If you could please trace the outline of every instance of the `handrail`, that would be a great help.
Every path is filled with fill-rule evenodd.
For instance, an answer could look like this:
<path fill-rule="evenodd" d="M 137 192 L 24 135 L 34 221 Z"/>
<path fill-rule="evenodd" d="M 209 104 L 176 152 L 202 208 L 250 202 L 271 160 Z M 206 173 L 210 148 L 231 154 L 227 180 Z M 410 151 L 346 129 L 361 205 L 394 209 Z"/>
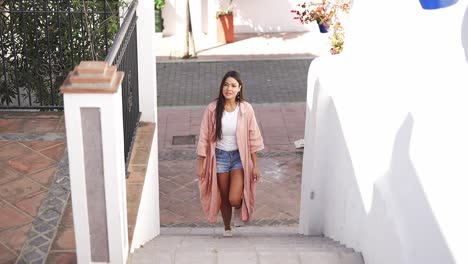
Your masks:
<path fill-rule="evenodd" d="M 131 23 L 133 16 L 136 11 L 136 9 L 138 2 L 137 0 L 133 0 L 129 8 L 122 24 L 115 38 L 115 40 L 110 49 L 105 59 L 105 62 L 110 63 L 108 64 L 112 65 L 114 60 L 118 53 L 120 47 L 125 38 L 126 33 Z"/>

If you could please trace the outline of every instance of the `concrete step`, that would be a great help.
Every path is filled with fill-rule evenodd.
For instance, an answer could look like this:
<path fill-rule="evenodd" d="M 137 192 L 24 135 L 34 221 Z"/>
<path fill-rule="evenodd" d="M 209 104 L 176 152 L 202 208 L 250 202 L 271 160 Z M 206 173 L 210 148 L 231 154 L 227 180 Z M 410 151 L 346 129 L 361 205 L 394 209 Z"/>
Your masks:
<path fill-rule="evenodd" d="M 130 256 L 129 263 L 134 264 L 189 264 L 232 264 L 236 263 L 251 264 L 273 264 L 277 263 L 286 264 L 318 263 L 323 264 L 364 264 L 362 255 L 354 250 L 328 238 L 319 236 L 305 236 L 297 234 L 297 227 L 278 226 L 274 227 L 240 227 L 233 230 L 233 237 L 223 237 L 223 228 L 162 228 L 160 236 L 147 243 L 144 247 L 138 249 Z"/>

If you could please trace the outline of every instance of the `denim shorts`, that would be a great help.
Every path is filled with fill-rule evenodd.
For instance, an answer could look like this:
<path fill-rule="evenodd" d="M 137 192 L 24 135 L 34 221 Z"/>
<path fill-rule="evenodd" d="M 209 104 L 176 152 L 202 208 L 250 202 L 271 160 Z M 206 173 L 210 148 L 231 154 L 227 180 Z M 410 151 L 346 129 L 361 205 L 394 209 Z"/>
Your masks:
<path fill-rule="evenodd" d="M 237 150 L 229 151 L 225 151 L 217 148 L 215 149 L 216 161 L 216 165 L 217 173 L 222 173 L 237 169 L 243 169 L 239 151 Z"/>

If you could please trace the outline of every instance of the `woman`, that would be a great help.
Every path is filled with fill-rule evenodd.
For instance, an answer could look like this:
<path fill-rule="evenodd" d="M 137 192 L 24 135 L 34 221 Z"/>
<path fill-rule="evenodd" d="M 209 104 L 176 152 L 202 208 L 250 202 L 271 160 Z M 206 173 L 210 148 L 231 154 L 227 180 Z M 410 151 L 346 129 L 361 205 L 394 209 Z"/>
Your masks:
<path fill-rule="evenodd" d="M 231 229 L 232 206 L 239 219 L 245 222 L 249 221 L 253 213 L 255 198 L 255 186 L 260 178 L 256 153 L 264 148 L 263 140 L 258 126 L 252 106 L 243 99 L 243 83 L 239 73 L 235 71 L 229 71 L 224 76 L 220 85 L 218 98 L 209 104 L 205 110 L 200 129 L 200 135 L 197 150 L 199 158 L 197 174 L 199 178 L 200 197 L 203 210 L 209 222 L 215 223 L 220 209 L 225 228 L 224 236 L 232 236 Z"/>

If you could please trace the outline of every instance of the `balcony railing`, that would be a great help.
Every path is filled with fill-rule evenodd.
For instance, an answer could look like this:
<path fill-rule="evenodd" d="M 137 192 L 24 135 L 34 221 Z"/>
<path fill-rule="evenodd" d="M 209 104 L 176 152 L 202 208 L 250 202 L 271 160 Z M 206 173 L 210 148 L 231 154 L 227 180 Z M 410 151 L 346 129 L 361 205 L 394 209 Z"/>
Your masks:
<path fill-rule="evenodd" d="M 105 60 L 110 64 L 117 66 L 118 70 L 125 73 L 123 82 L 122 83 L 122 102 L 124 133 L 124 141 L 125 161 L 127 167 L 129 162 L 133 141 L 140 116 L 139 105 L 138 76 L 137 31 L 136 29 L 137 25 L 137 21 L 136 8 L 138 1 L 134 0 L 129 7 L 119 31 Z"/>

